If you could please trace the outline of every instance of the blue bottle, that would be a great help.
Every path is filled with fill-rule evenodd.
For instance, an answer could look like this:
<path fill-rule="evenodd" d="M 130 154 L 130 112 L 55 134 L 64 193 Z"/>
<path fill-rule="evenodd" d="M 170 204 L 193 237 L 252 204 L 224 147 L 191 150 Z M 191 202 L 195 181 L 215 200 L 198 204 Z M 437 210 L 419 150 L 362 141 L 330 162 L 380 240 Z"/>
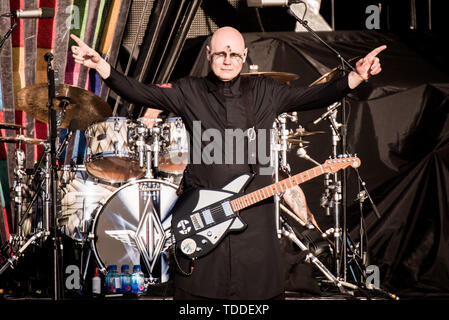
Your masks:
<path fill-rule="evenodd" d="M 121 287 L 122 293 L 131 293 L 132 291 L 132 283 L 131 279 L 132 277 L 129 269 L 129 265 L 125 264 L 121 266 Z"/>
<path fill-rule="evenodd" d="M 107 268 L 109 268 L 108 277 L 108 283 L 107 281 L 108 287 L 107 292 L 110 293 L 120 293 L 121 291 L 121 279 L 120 275 L 117 271 L 117 265 L 111 265 Z"/>
<path fill-rule="evenodd" d="M 111 273 L 111 265 L 110 265 L 108 266 L 107 267 L 105 277 L 105 284 L 104 282 L 105 288 L 105 292 L 106 294 L 110 293 L 109 285 L 110 281 Z"/>
<path fill-rule="evenodd" d="M 132 280 L 132 293 L 138 294 L 142 294 L 144 292 L 145 288 L 145 281 L 143 272 L 141 270 L 141 266 L 139 265 L 134 265 L 133 267 Z"/>

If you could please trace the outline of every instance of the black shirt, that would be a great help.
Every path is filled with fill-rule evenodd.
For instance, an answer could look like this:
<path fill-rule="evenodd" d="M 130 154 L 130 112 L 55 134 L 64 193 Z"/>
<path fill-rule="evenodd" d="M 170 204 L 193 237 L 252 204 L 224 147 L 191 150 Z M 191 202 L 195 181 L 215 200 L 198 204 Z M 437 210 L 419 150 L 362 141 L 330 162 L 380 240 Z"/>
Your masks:
<path fill-rule="evenodd" d="M 272 175 L 260 170 L 269 168 L 270 142 L 270 131 L 277 116 L 283 112 L 298 111 L 326 107 L 350 92 L 347 77 L 328 83 L 305 88 L 287 86 L 267 77 L 254 77 L 244 78 L 239 76 L 229 82 L 222 82 L 212 72 L 206 77 L 185 77 L 165 85 L 147 85 L 126 77 L 111 68 L 111 75 L 103 81 L 124 99 L 137 105 L 169 111 L 181 117 L 190 136 L 190 160 L 184 174 L 184 183 L 186 187 L 202 187 L 216 189 L 225 185 L 234 178 L 255 168 L 258 173 L 247 188 L 248 193 L 272 183 Z M 267 299 L 282 293 L 284 289 L 284 269 L 276 231 L 273 200 L 271 199 L 244 210 L 239 215 L 249 225 L 243 232 L 230 234 L 209 254 L 197 260 L 193 274 L 187 277 L 176 272 L 175 285 L 190 293 L 206 297 L 226 299 Z M 228 163 L 229 154 L 224 152 L 227 144 L 222 143 L 221 148 L 207 149 L 213 139 L 209 137 L 219 133 L 224 138 L 228 132 L 239 129 L 246 132 L 252 126 L 257 133 L 257 163 L 251 166 L 252 162 L 248 156 L 248 149 L 245 144 L 243 160 L 236 158 L 240 155 L 236 150 L 238 143 L 234 140 L 233 163 Z M 181 258 L 181 265 L 184 271 L 188 269 L 188 261 Z M 198 161 L 198 146 L 201 146 L 201 162 Z M 200 129 L 203 135 L 194 134 Z"/>

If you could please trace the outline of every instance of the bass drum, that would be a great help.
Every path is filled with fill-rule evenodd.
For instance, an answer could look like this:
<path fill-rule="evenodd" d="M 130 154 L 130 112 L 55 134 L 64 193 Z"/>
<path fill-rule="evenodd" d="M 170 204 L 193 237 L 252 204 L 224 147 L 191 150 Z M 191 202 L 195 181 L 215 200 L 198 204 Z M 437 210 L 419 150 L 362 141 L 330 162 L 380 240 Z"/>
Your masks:
<path fill-rule="evenodd" d="M 171 241 L 170 237 L 171 217 L 170 212 L 178 197 L 176 193 L 177 186 L 166 181 L 154 179 L 144 179 L 135 181 L 122 186 L 114 192 L 97 212 L 92 227 L 92 246 L 98 265 L 104 274 L 108 265 L 117 265 L 120 269 L 121 265 L 128 264 L 131 270 L 134 265 L 141 265 L 146 277 L 149 277 L 151 283 L 161 283 L 169 281 L 169 255 L 167 249 Z"/>

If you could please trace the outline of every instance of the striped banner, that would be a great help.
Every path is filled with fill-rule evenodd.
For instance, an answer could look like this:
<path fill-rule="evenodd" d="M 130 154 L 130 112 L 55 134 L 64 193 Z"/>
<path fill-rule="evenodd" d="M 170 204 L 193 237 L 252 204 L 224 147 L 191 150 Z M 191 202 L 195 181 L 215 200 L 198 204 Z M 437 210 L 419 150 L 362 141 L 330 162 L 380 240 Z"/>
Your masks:
<path fill-rule="evenodd" d="M 18 25 L 4 45 L 0 57 L 0 122 L 15 123 L 26 127 L 23 134 L 28 137 L 47 139 L 48 125 L 39 121 L 22 111 L 15 110 L 15 95 L 20 90 L 34 84 L 47 83 L 47 63 L 43 57 L 48 51 L 54 54 L 53 68 L 58 71 L 58 84 L 74 85 L 93 92 L 106 100 L 105 89 L 97 74 L 74 63 L 69 47 L 74 44 L 70 37 L 71 32 L 95 48 L 115 66 L 129 11 L 132 0 L 1 0 L 0 5 L 0 14 L 22 9 L 40 7 L 54 8 L 55 16 L 50 19 L 17 19 Z M 2 206 L 8 213 L 8 221 L 2 225 L 9 225 L 13 233 L 15 219 L 9 192 L 14 180 L 14 156 L 16 145 L 9 143 L 0 143 L 0 167 Z M 60 160 L 66 163 L 82 163 L 84 159 L 85 145 L 84 131 L 78 131 L 73 136 L 65 153 Z M 26 154 L 26 168 L 33 168 L 43 151 L 43 146 L 27 145 L 22 147 Z M 0 18 L 0 36 L 3 37 L 11 26 L 12 18 Z M 13 136 L 18 133 L 11 130 L 1 130 L 1 136 Z M 62 140 L 67 133 L 67 129 L 59 129 L 59 139 Z"/>

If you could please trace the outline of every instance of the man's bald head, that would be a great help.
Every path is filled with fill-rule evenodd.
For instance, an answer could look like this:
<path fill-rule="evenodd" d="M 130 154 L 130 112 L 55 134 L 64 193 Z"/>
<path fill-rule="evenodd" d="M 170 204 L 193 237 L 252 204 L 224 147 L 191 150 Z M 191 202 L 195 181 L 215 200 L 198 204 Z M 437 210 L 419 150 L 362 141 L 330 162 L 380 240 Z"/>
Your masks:
<path fill-rule="evenodd" d="M 223 81 L 229 81 L 236 77 L 241 71 L 243 64 L 246 60 L 247 50 L 245 46 L 244 38 L 240 32 L 234 28 L 230 27 L 222 27 L 215 32 L 212 37 L 210 43 L 210 47 L 207 45 L 207 57 L 211 64 L 211 67 L 216 76 Z"/>
<path fill-rule="evenodd" d="M 240 50 L 242 53 L 245 48 L 245 44 L 244 39 L 242 35 L 239 31 L 234 28 L 230 27 L 223 27 L 217 30 L 216 30 L 211 39 L 211 50 L 218 49 L 219 52 L 223 45 L 232 47 L 233 50 Z"/>

